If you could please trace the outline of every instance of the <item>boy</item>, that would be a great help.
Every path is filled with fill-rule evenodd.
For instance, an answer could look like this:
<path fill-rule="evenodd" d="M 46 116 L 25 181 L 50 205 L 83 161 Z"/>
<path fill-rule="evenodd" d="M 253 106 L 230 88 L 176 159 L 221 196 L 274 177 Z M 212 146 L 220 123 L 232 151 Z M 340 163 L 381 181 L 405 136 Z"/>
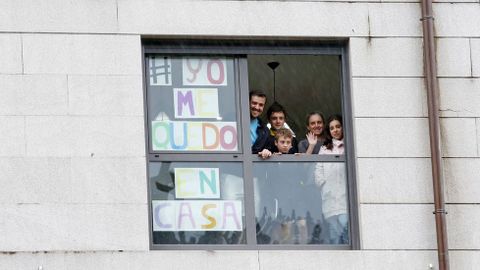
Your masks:
<path fill-rule="evenodd" d="M 275 139 L 275 147 L 273 150 L 274 153 L 279 154 L 293 154 L 297 151 L 292 147 L 293 135 L 292 131 L 289 129 L 284 128 L 280 128 L 276 130 Z"/>
<path fill-rule="evenodd" d="M 287 113 L 283 106 L 277 102 L 274 102 L 267 111 L 267 118 L 269 122 L 267 126 L 270 130 L 270 136 L 271 134 L 270 143 L 270 148 L 274 148 L 275 135 L 276 131 L 281 128 L 285 128 L 290 130 L 292 134 L 292 148 L 295 154 L 298 152 L 297 144 L 298 144 L 294 133 L 291 129 L 286 122 Z"/>
<path fill-rule="evenodd" d="M 275 145 L 271 151 L 267 149 L 265 149 L 261 152 L 258 154 L 264 159 L 265 159 L 269 158 L 272 154 L 272 153 L 276 155 L 287 154 L 294 154 L 296 153 L 295 148 L 292 147 L 293 134 L 291 130 L 285 128 L 281 128 L 277 130 L 276 129 L 274 145 L 275 143 Z"/>

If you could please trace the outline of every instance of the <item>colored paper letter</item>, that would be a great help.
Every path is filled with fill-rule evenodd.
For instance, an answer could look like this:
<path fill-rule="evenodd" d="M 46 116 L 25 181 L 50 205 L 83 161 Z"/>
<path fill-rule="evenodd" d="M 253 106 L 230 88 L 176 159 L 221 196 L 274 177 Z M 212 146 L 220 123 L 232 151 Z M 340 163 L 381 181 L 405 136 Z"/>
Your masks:
<path fill-rule="evenodd" d="M 184 199 L 188 198 L 192 199 L 196 198 L 200 199 L 215 198 L 220 198 L 220 191 L 219 168 L 174 168 L 175 194 L 176 199 Z"/>

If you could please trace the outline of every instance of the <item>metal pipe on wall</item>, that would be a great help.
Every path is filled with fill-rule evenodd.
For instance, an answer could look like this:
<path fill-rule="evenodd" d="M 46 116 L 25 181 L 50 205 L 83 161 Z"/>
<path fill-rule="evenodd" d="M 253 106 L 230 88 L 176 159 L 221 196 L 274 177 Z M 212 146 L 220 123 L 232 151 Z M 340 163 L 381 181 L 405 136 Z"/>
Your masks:
<path fill-rule="evenodd" d="M 438 94 L 437 74 L 436 65 L 436 57 L 433 22 L 434 20 L 432 9 L 432 0 L 422 0 L 422 17 L 424 48 L 424 60 L 425 80 L 427 91 L 428 115 L 431 154 L 432 172 L 433 185 L 436 228 L 438 255 L 439 270 L 449 270 L 448 247 L 446 225 L 446 216 L 444 197 L 443 172 L 441 151 L 440 144 L 440 128 L 439 117 Z"/>

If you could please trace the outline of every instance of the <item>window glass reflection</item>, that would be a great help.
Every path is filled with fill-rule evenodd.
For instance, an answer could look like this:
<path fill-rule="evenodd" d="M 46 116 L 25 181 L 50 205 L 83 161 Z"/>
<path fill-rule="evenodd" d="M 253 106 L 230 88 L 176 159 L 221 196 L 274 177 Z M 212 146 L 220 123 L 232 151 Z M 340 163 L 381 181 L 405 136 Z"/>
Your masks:
<path fill-rule="evenodd" d="M 349 244 L 349 231 L 347 187 L 345 173 L 345 164 L 340 162 L 330 163 L 297 162 L 293 163 L 287 162 L 256 162 L 254 166 L 255 201 L 257 240 L 257 244 L 284 244 L 288 245 L 323 244 Z"/>
<path fill-rule="evenodd" d="M 242 168 L 241 164 L 230 163 L 166 162 L 151 162 L 149 167 L 150 171 L 150 186 L 151 190 L 153 241 L 154 244 L 245 244 L 245 225 L 243 179 Z"/>

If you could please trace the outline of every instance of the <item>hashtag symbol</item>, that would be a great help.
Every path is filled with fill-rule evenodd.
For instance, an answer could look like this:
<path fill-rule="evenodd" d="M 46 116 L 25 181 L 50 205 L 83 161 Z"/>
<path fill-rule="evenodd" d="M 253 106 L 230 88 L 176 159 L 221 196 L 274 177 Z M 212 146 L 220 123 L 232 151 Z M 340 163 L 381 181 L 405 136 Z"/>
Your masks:
<path fill-rule="evenodd" d="M 154 56 L 152 56 L 149 61 L 150 79 L 151 85 L 171 85 L 171 66 L 170 61 L 168 57 L 164 57 L 161 59 L 159 59 Z"/>

